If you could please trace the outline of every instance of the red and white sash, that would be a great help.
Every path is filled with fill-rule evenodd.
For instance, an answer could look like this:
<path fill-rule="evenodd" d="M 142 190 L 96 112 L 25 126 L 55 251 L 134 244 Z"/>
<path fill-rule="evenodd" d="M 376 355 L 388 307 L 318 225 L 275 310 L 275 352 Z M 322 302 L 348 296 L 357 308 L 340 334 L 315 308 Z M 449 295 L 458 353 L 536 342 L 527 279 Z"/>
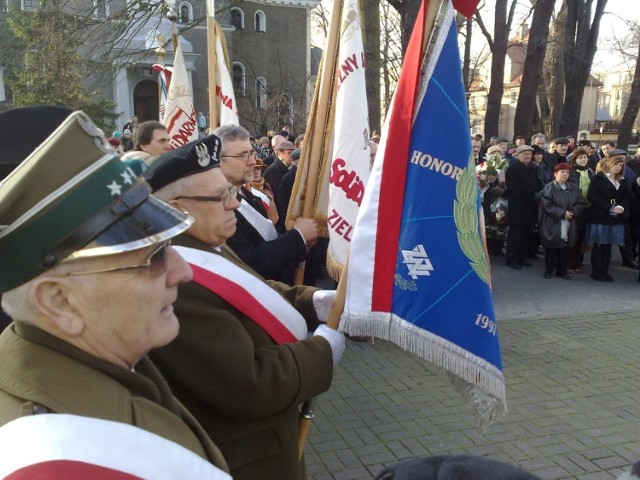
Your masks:
<path fill-rule="evenodd" d="M 288 343 L 306 339 L 308 334 L 306 321 L 298 311 L 278 292 L 265 282 L 220 255 L 210 252 L 179 246 L 174 247 L 191 266 L 194 274 L 193 281 L 215 293 L 262 327 L 278 344 Z"/>
<path fill-rule="evenodd" d="M 116 422 L 87 417 L 64 414 L 43 414 L 18 418 L 0 428 L 0 478 L 7 480 L 83 479 L 120 480 L 147 479 L 162 480 L 177 479 L 218 480 L 231 480 L 231 476 L 184 447 L 140 428 Z"/>
<path fill-rule="evenodd" d="M 270 241 L 276 239 L 278 236 L 277 232 L 271 220 L 265 217 L 253 207 L 243 198 L 240 203 L 240 206 L 237 211 L 254 227 L 265 241 Z"/>

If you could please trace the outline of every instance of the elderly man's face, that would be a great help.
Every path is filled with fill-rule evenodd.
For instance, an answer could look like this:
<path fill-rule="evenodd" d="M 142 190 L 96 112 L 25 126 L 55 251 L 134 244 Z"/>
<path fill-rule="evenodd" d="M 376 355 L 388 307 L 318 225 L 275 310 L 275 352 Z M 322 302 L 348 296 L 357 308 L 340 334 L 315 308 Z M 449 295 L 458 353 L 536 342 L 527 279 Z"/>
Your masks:
<path fill-rule="evenodd" d="M 184 198 L 169 202 L 180 209 L 188 211 L 195 221 L 187 233 L 198 240 L 210 246 L 220 246 L 235 233 L 237 220 L 233 211 L 241 206 L 235 196 L 230 196 L 226 207 L 224 201 L 201 201 Z M 194 186 L 184 195 L 195 196 L 223 196 L 228 193 L 232 185 L 225 177 L 220 168 L 215 168 L 193 175 Z"/>
<path fill-rule="evenodd" d="M 245 140 L 239 140 L 223 142 L 222 149 L 220 156 L 220 167 L 223 174 L 231 184 L 238 187 L 245 183 L 251 182 L 253 178 L 253 170 L 256 163 L 255 156 L 255 152 L 248 138 Z"/>
<path fill-rule="evenodd" d="M 542 137 L 536 137 L 534 140 L 533 144 L 534 144 L 543 149 L 545 148 L 545 139 Z"/>
<path fill-rule="evenodd" d="M 518 161 L 519 161 L 524 164 L 528 164 L 531 162 L 532 158 L 532 152 L 530 151 L 522 151 L 524 152 L 520 152 L 517 156 Z"/>
<path fill-rule="evenodd" d="M 292 150 L 278 150 L 277 153 L 278 157 L 286 166 L 290 166 L 292 162 L 291 157 Z"/>
<path fill-rule="evenodd" d="M 565 156 L 567 152 L 568 148 L 568 144 L 557 144 L 556 147 L 557 154 L 558 152 L 560 156 Z"/>
<path fill-rule="evenodd" d="M 176 301 L 178 285 L 190 281 L 192 277 L 191 269 L 177 252 L 168 246 L 158 251 L 159 243 L 152 246 L 129 252 L 82 261 L 72 272 L 83 272 L 143 264 L 155 253 L 151 260 L 152 267 L 90 274 L 65 278 L 65 282 L 71 282 L 67 292 L 68 301 L 83 323 L 82 332 L 69 340 L 84 350 L 111 363 L 131 368 L 152 349 L 166 345 L 177 336 L 179 328 L 178 320 L 174 314 L 172 304 Z M 94 282 L 87 277 L 96 277 Z"/>
<path fill-rule="evenodd" d="M 478 156 L 479 153 L 481 148 L 481 142 L 476 140 L 473 140 L 471 143 L 472 146 L 472 150 L 474 157 Z"/>

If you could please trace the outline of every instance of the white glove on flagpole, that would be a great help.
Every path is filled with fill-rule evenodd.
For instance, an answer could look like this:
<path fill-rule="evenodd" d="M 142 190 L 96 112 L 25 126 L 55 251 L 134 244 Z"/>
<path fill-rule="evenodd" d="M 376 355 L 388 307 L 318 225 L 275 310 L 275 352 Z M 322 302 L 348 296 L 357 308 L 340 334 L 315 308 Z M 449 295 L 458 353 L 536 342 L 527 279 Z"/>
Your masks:
<path fill-rule="evenodd" d="M 344 353 L 345 347 L 345 339 L 344 334 L 325 325 L 321 325 L 314 331 L 314 336 L 320 336 L 326 339 L 330 345 L 332 352 L 334 368 L 339 363 Z"/>
<path fill-rule="evenodd" d="M 318 290 L 313 293 L 312 300 L 315 311 L 319 321 L 323 323 L 327 322 L 334 301 L 336 296 L 336 290 Z"/>

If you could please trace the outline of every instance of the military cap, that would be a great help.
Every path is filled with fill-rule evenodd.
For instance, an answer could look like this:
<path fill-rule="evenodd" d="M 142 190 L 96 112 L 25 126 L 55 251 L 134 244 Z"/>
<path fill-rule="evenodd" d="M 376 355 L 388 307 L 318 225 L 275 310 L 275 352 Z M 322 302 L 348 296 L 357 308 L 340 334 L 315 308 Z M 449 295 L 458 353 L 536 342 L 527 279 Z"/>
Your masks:
<path fill-rule="evenodd" d="M 613 150 L 609 150 L 607 154 L 608 157 L 612 157 L 622 155 L 627 155 L 627 151 L 626 151 L 622 149 L 611 149 Z"/>
<path fill-rule="evenodd" d="M 159 156 L 149 168 L 142 175 L 155 191 L 180 179 L 188 176 L 200 173 L 219 166 L 219 156 L 221 149 L 221 141 L 216 135 L 210 135 L 205 138 L 190 142 L 178 148 Z"/>
<path fill-rule="evenodd" d="M 150 195 L 151 187 L 142 179 L 136 179 L 135 175 L 119 158 L 104 136 L 84 112 L 74 112 L 0 184 L 0 293 L 19 286 L 61 262 L 81 258 L 101 256 L 134 250 L 166 240 L 186 230 L 193 222 L 192 218 Z"/>
<path fill-rule="evenodd" d="M 559 137 L 552 141 L 557 145 L 560 144 L 568 144 L 569 142 L 569 140 L 565 137 Z"/>
<path fill-rule="evenodd" d="M 0 114 L 0 180 L 2 180 L 26 158 L 71 114 L 73 110 L 60 106 L 37 105 L 9 110 Z"/>

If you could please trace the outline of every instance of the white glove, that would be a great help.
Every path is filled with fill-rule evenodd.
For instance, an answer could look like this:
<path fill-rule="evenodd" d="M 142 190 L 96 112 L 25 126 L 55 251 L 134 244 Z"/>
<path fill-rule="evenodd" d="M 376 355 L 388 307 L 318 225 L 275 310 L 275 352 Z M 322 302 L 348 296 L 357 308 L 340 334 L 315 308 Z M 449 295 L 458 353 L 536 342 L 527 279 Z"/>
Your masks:
<path fill-rule="evenodd" d="M 318 290 L 313 293 L 312 300 L 315 311 L 319 321 L 325 323 L 327 322 L 331 308 L 335 298 L 336 294 L 336 290 Z"/>
<path fill-rule="evenodd" d="M 345 339 L 344 334 L 325 325 L 319 325 L 314 333 L 314 336 L 320 336 L 326 339 L 330 345 L 332 352 L 334 368 L 339 363 L 343 355 L 345 348 Z"/>

